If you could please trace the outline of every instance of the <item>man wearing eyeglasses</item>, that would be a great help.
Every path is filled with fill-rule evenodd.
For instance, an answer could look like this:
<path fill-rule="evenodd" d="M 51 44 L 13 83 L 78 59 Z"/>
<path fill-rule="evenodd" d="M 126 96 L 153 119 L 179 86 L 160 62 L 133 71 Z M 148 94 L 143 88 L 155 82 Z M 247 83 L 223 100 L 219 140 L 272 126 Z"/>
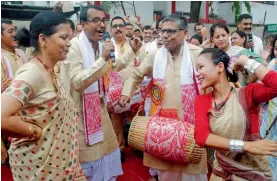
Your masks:
<path fill-rule="evenodd" d="M 136 57 L 132 50 L 128 55 L 123 55 L 116 58 L 116 64 L 113 64 L 110 58 L 110 52 L 116 49 L 110 40 L 103 41 L 103 34 L 106 30 L 108 21 L 102 8 L 94 5 L 90 5 L 82 9 L 80 16 L 82 30 L 79 36 L 72 39 L 70 48 L 67 56 L 67 60 L 61 62 L 60 69 L 60 76 L 71 95 L 73 99 L 80 119 L 79 126 L 79 158 L 84 172 L 88 181 L 114 181 L 117 177 L 123 173 L 121 165 L 120 155 L 120 151 L 116 135 L 114 131 L 110 117 L 105 104 L 107 80 L 107 75 L 111 68 L 118 69 L 128 63 L 130 56 Z"/>
<path fill-rule="evenodd" d="M 185 18 L 178 15 L 170 15 L 163 19 L 160 34 L 163 40 L 163 46 L 158 51 L 149 53 L 142 62 L 140 66 L 134 70 L 132 75 L 125 82 L 119 105 L 124 107 L 130 99 L 137 87 L 146 75 L 153 77 L 150 91 L 151 101 L 150 116 L 161 117 L 157 121 L 156 131 L 151 133 L 151 141 L 146 138 L 145 142 L 147 148 L 154 148 L 159 156 L 154 156 L 154 153 L 150 154 L 144 153 L 144 165 L 156 170 L 158 170 L 158 177 L 159 181 L 207 181 L 207 156 L 205 148 L 201 155 L 201 162 L 192 164 L 179 163 L 172 161 L 168 161 L 158 158 L 166 154 L 158 151 L 163 150 L 170 150 L 170 153 L 178 153 L 184 149 L 191 149 L 178 145 L 182 139 L 187 139 L 186 136 L 181 137 L 180 140 L 174 138 L 176 145 L 167 144 L 173 137 L 168 135 L 166 131 L 160 130 L 158 121 L 162 121 L 168 118 L 190 123 L 194 125 L 194 102 L 198 91 L 199 92 L 194 73 L 194 69 L 195 61 L 202 49 L 194 45 L 187 43 L 184 39 L 187 33 L 188 25 Z"/>
<path fill-rule="evenodd" d="M 128 57 L 129 62 L 125 64 L 127 66 L 122 66 L 118 69 L 114 69 L 113 73 L 114 77 L 108 77 L 111 79 L 117 80 L 114 76 L 120 76 L 120 82 L 111 81 L 115 84 L 115 87 L 125 82 L 125 81 L 131 73 L 133 68 L 135 65 L 135 58 L 138 57 L 143 56 L 143 53 L 139 49 L 141 48 L 142 44 L 141 40 L 137 37 L 132 40 L 126 37 L 127 28 L 125 21 L 122 17 L 116 16 L 111 20 L 110 25 L 110 31 L 112 35 L 112 41 L 115 47 L 115 58 L 119 58 L 124 55 L 124 56 Z M 125 160 L 125 155 L 123 151 L 125 146 L 125 142 L 123 134 L 123 121 L 127 119 L 127 120 L 131 121 L 135 113 L 128 112 L 118 113 L 112 113 L 110 114 L 115 132 L 117 136 L 118 141 L 121 152 L 121 161 L 124 162 Z M 110 88 L 114 86 L 110 84 Z M 115 64 L 118 63 L 116 59 Z M 134 53 L 136 54 L 134 58 Z"/>

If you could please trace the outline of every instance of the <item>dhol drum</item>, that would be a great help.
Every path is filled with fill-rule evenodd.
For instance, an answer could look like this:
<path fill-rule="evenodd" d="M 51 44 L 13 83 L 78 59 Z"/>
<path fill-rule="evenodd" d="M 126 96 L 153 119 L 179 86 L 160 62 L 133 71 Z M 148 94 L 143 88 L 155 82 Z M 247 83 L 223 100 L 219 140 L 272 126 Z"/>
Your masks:
<path fill-rule="evenodd" d="M 130 127 L 128 139 L 128 142 L 130 146 L 139 150 L 150 154 L 159 158 L 171 161 L 185 163 L 199 163 L 201 159 L 203 148 L 201 148 L 195 143 L 194 136 L 194 126 L 193 124 L 178 120 L 162 117 L 154 117 L 136 116 L 133 120 Z"/>

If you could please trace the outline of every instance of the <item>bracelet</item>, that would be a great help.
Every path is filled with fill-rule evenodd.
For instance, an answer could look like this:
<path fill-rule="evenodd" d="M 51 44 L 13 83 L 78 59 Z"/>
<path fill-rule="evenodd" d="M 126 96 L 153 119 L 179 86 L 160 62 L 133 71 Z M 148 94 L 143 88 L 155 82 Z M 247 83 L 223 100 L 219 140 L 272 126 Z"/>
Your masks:
<path fill-rule="evenodd" d="M 254 74 L 256 69 L 262 64 L 258 62 L 253 59 L 249 59 L 245 65 L 244 68 L 248 70 L 252 73 Z"/>
<path fill-rule="evenodd" d="M 31 124 L 29 124 L 29 130 L 31 134 L 31 136 L 27 138 L 32 139 L 38 140 L 40 138 L 37 128 L 38 127 Z"/>
<path fill-rule="evenodd" d="M 244 152 L 244 141 L 240 140 L 230 140 L 229 146 L 229 150 L 232 152 L 237 152 L 241 153 Z"/>

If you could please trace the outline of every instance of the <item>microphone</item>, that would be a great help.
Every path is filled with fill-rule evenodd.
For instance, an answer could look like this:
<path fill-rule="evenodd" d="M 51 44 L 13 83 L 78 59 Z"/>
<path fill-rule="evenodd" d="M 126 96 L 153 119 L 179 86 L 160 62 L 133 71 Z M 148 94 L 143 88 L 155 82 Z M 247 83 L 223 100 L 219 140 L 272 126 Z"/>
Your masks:
<path fill-rule="evenodd" d="M 250 33 L 248 36 L 248 41 L 251 41 L 252 43 L 253 39 L 253 35 Z M 252 47 L 251 46 L 251 51 L 254 52 L 254 48 Z"/>
<path fill-rule="evenodd" d="M 104 41 L 110 40 L 111 38 L 109 33 L 108 32 L 104 32 L 103 37 Z M 115 57 L 114 50 L 112 50 L 111 49 L 110 54 L 109 56 L 113 63 L 114 61 L 115 63 Z"/>

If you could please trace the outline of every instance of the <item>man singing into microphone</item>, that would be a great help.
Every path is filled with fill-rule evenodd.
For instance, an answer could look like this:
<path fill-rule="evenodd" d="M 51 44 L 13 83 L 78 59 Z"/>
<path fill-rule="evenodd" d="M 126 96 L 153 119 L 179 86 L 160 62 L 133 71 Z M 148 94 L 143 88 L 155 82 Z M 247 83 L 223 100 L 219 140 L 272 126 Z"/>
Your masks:
<path fill-rule="evenodd" d="M 263 44 L 262 39 L 256 36 L 251 33 L 252 29 L 252 16 L 247 14 L 243 14 L 239 16 L 237 28 L 241 31 L 245 32 L 248 38 L 247 39 L 247 48 L 258 55 L 262 55 L 261 54 L 263 51 Z"/>
<path fill-rule="evenodd" d="M 72 39 L 70 48 L 67 56 L 67 60 L 61 62 L 60 69 L 60 75 L 67 88 L 70 89 L 79 117 L 79 157 L 83 170 L 87 177 L 87 181 L 115 181 L 117 177 L 123 173 L 121 165 L 120 152 L 116 136 L 108 113 L 105 104 L 105 100 L 107 81 L 107 74 L 111 68 L 116 68 L 128 63 L 127 56 L 122 56 L 120 59 L 116 60 L 117 64 L 113 64 L 110 58 L 110 52 L 115 49 L 113 44 L 109 39 L 101 43 L 108 21 L 102 8 L 94 5 L 91 5 L 82 9 L 80 16 L 82 27 L 82 31 L 79 36 Z"/>

